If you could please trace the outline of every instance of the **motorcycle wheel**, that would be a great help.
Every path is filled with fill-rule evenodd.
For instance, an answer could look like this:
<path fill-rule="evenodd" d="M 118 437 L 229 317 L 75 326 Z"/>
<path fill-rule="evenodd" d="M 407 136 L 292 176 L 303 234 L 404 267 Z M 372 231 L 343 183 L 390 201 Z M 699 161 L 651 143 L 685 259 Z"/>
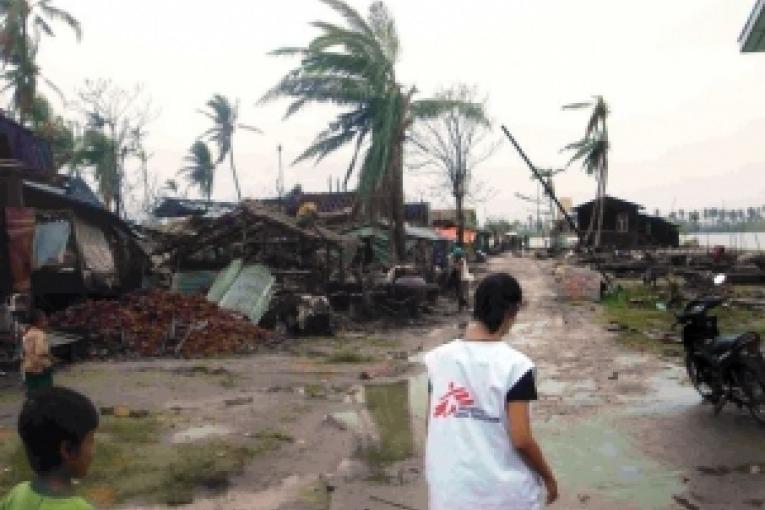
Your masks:
<path fill-rule="evenodd" d="M 715 402 L 717 399 L 712 387 L 705 381 L 700 373 L 698 366 L 693 358 L 692 354 L 687 354 L 685 360 L 687 371 L 692 384 L 704 401 Z"/>
<path fill-rule="evenodd" d="M 756 421 L 762 425 L 765 425 L 765 380 L 756 371 L 749 367 L 743 366 L 737 371 L 737 379 L 747 400 L 745 404 L 749 409 L 751 414 Z"/>

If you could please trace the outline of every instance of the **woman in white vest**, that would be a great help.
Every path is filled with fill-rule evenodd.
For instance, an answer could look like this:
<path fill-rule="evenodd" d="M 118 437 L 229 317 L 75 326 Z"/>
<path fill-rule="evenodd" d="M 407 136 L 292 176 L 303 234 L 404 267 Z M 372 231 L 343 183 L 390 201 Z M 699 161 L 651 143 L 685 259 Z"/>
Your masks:
<path fill-rule="evenodd" d="M 425 358 L 429 379 L 428 433 L 426 451 L 426 468 L 429 490 L 429 510 L 536 510 L 542 507 L 542 488 L 546 487 L 546 502 L 551 505 L 558 497 L 556 480 L 531 432 L 529 412 L 529 403 L 537 398 L 534 376 L 534 366 L 528 357 L 512 348 L 503 340 L 513 324 L 522 304 L 522 291 L 517 281 L 510 274 L 498 273 L 487 276 L 476 289 L 472 322 L 467 327 L 463 338 L 454 340 L 429 352 Z"/>

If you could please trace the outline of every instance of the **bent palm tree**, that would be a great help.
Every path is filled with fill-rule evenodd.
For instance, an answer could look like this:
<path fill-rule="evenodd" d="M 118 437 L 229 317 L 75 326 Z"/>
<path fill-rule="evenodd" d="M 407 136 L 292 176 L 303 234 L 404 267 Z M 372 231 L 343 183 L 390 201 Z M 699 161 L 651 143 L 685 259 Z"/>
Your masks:
<path fill-rule="evenodd" d="M 213 127 L 206 131 L 202 136 L 215 143 L 218 150 L 218 157 L 215 162 L 216 167 L 228 156 L 239 201 L 242 197 L 240 185 L 235 165 L 233 147 L 234 135 L 239 128 L 253 132 L 262 133 L 259 129 L 255 127 L 239 123 L 239 102 L 232 103 L 228 98 L 216 93 L 206 104 L 209 111 L 199 110 L 202 114 L 208 117 L 213 123 Z"/>
<path fill-rule="evenodd" d="M 607 118 L 610 112 L 607 104 L 601 96 L 594 96 L 592 102 L 575 103 L 562 107 L 566 109 L 573 109 L 592 108 L 585 132 L 585 136 L 580 140 L 567 145 L 563 150 L 573 152 L 569 165 L 575 161 L 580 161 L 583 168 L 588 175 L 595 176 L 597 183 L 596 202 L 585 239 L 589 242 L 594 230 L 595 234 L 594 243 L 595 248 L 600 247 L 608 173 L 608 154 L 610 147 L 607 125 Z"/>
<path fill-rule="evenodd" d="M 399 51 L 399 41 L 394 19 L 382 2 L 373 2 L 367 20 L 343 0 L 320 0 L 345 18 L 345 27 L 325 22 L 315 22 L 311 25 L 322 32 L 305 47 L 287 47 L 272 51 L 272 55 L 297 56 L 301 58 L 300 65 L 285 75 L 280 82 L 263 96 L 261 103 L 285 97 L 293 98 L 284 118 L 292 116 L 310 103 L 329 103 L 345 108 L 294 162 L 313 159 L 317 162 L 349 143 L 353 143 L 353 152 L 345 177 L 346 184 L 360 162 L 358 173 L 358 191 L 367 201 L 384 189 L 386 193 L 386 206 L 391 222 L 394 255 L 399 261 L 405 257 L 403 171 L 403 146 L 409 129 L 415 120 L 433 118 L 455 108 L 462 108 L 470 115 L 482 115 L 480 106 L 445 99 L 413 100 L 416 87 L 405 88 L 396 81 L 395 66 Z"/>
<path fill-rule="evenodd" d="M 71 164 L 73 173 L 79 173 L 81 168 L 90 168 L 96 181 L 98 192 L 106 208 L 110 210 L 118 192 L 119 177 L 116 172 L 114 163 L 115 155 L 115 141 L 97 129 L 89 129 L 83 135 L 75 149 Z"/>
<path fill-rule="evenodd" d="M 202 141 L 196 141 L 191 147 L 188 154 L 184 160 L 186 165 L 178 172 L 184 175 L 191 185 L 197 187 L 209 203 L 211 199 L 214 177 L 214 172 L 215 166 L 213 162 L 211 153 L 206 143 Z"/>
<path fill-rule="evenodd" d="M 0 56 L 6 69 L 3 78 L 8 82 L 4 90 L 13 89 L 13 107 L 19 116 L 19 120 L 23 124 L 31 111 L 37 94 L 37 83 L 41 79 L 49 85 L 57 94 L 62 95 L 57 87 L 42 75 L 36 60 L 43 34 L 50 37 L 56 36 L 53 27 L 55 22 L 61 22 L 73 30 L 79 42 L 81 40 L 82 30 L 79 21 L 67 12 L 53 5 L 51 0 L 0 0 Z"/>

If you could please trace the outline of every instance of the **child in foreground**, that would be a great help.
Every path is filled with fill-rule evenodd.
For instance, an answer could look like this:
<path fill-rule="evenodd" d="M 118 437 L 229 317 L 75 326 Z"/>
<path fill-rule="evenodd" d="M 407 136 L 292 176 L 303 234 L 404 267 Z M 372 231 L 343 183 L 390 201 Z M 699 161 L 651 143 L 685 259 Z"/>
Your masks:
<path fill-rule="evenodd" d="M 430 510 L 539 510 L 542 505 L 542 482 L 546 490 L 546 504 L 552 504 L 558 497 L 557 482 L 532 434 L 529 416 L 529 403 L 537 398 L 534 376 L 534 366 L 528 357 L 509 346 L 503 339 L 511 328 L 522 305 L 522 293 L 518 282 L 508 274 L 498 273 L 487 276 L 476 289 L 473 321 L 467 327 L 463 338 L 454 340 L 429 352 L 425 358 L 430 385 L 426 465 L 429 493 Z"/>
<path fill-rule="evenodd" d="M 35 474 L 34 480 L 21 483 L 14 487 L 4 499 L 0 500 L 0 510 L 93 510 L 92 506 L 83 499 L 74 495 L 72 480 L 85 478 L 95 453 L 94 435 L 99 423 L 98 413 L 92 402 L 82 394 L 66 388 L 52 387 L 38 390 L 27 399 L 19 416 L 18 431 L 23 443 L 30 466 Z"/>

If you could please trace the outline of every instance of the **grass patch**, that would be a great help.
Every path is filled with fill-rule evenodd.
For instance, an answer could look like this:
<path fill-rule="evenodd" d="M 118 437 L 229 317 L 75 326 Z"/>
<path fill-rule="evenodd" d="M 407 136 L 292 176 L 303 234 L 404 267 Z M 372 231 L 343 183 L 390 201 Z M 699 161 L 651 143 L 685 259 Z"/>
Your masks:
<path fill-rule="evenodd" d="M 183 445 L 170 445 L 162 442 L 164 427 L 156 418 L 134 419 L 103 417 L 97 436 L 96 456 L 88 476 L 78 487 L 79 492 L 102 508 L 130 501 L 175 505 L 190 503 L 193 499 L 195 490 L 199 488 L 218 490 L 226 488 L 231 477 L 240 473 L 252 458 L 277 448 L 284 442 L 284 437 L 276 434 L 266 434 L 249 444 L 232 444 L 221 441 L 214 441 Z M 16 483 L 30 479 L 31 475 L 20 440 L 15 436 L 0 444 L 1 465 L 10 469 L 0 469 L 0 493 L 4 494 Z"/>
<path fill-rule="evenodd" d="M 663 311 L 656 308 L 656 302 L 663 302 L 662 297 L 652 290 L 639 284 L 623 285 L 620 290 L 604 298 L 602 302 L 605 311 L 604 322 L 608 324 L 613 323 L 617 324 L 623 328 L 618 334 L 619 341 L 633 349 L 658 351 L 668 348 L 667 344 L 650 339 L 644 332 L 648 331 L 667 332 L 671 331 L 674 323 L 674 315 L 668 311 Z"/>
<path fill-rule="evenodd" d="M 366 449 L 360 454 L 372 467 L 385 465 L 410 458 L 414 451 L 413 436 L 409 411 L 409 392 L 407 380 L 393 383 L 366 385 L 365 392 L 368 409 L 372 415 L 380 433 L 380 444 Z"/>
<path fill-rule="evenodd" d="M 623 330 L 618 332 L 618 340 L 630 348 L 666 353 L 671 352 L 681 353 L 683 349 L 680 344 L 666 343 L 649 338 L 645 333 L 652 332 L 664 333 L 673 332 L 680 336 L 682 329 L 674 326 L 677 309 L 664 311 L 657 309 L 656 303 L 667 303 L 670 289 L 661 286 L 654 289 L 636 281 L 620 281 L 621 289 L 602 300 L 604 312 L 603 319 L 606 324 L 614 323 L 622 326 Z M 720 331 L 723 335 L 746 331 L 755 331 L 765 336 L 765 316 L 760 310 L 749 310 L 739 307 L 722 306 L 710 311 L 710 315 L 717 316 Z M 749 289 L 733 287 L 734 297 L 751 293 Z"/>
<path fill-rule="evenodd" d="M 305 395 L 310 399 L 324 399 L 328 398 L 328 393 L 327 389 L 324 385 L 320 384 L 309 384 L 305 386 Z"/>
<path fill-rule="evenodd" d="M 264 429 L 253 434 L 255 438 L 264 441 L 272 441 L 288 443 L 292 443 L 295 441 L 294 437 L 290 435 L 277 430 L 269 429 Z"/>
<path fill-rule="evenodd" d="M 325 357 L 327 363 L 347 363 L 351 364 L 360 363 L 366 363 L 372 361 L 371 357 L 361 354 L 358 349 L 353 349 L 345 347 L 347 348 L 340 348 L 335 350 Z"/>
<path fill-rule="evenodd" d="M 366 340 L 368 344 L 374 347 L 383 348 L 393 348 L 402 344 L 399 339 L 392 336 L 384 338 L 376 337 L 370 338 Z"/>

